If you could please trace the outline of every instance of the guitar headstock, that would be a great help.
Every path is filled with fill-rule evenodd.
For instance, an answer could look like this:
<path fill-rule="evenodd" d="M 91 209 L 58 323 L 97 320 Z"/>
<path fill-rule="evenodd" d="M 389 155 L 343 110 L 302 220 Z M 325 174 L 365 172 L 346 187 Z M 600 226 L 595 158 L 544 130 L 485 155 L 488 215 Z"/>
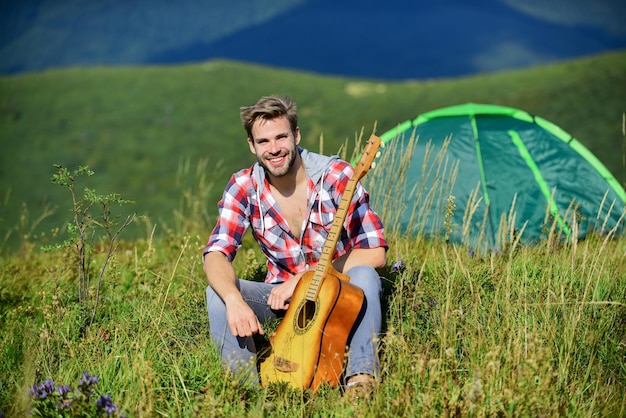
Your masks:
<path fill-rule="evenodd" d="M 355 172 L 354 177 L 360 179 L 369 171 L 370 167 L 374 166 L 374 159 L 378 157 L 380 154 L 378 150 L 383 144 L 380 138 L 376 135 L 372 134 L 368 140 L 362 152 L 359 160 L 355 166 Z"/>

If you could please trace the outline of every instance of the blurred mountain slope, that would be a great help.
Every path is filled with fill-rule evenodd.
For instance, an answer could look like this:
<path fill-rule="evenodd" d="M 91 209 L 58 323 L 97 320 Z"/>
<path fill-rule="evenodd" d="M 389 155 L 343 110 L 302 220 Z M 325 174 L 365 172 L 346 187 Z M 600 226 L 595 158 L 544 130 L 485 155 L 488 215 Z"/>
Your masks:
<path fill-rule="evenodd" d="M 25 0 L 18 2 L 3 1 L 0 5 L 0 73 L 8 74 L 71 66 L 174 64 L 223 58 L 324 74 L 381 79 L 443 78 L 521 68 L 626 48 L 626 3 L 614 0 L 559 0 L 514 2 L 510 0 L 479 0 L 469 3 L 459 0 L 450 0 L 444 3 L 401 0 L 346 0 L 342 1 L 324 0 L 233 0 L 228 2 L 191 0 L 178 0 L 175 5 L 168 0 L 81 0 Z"/>

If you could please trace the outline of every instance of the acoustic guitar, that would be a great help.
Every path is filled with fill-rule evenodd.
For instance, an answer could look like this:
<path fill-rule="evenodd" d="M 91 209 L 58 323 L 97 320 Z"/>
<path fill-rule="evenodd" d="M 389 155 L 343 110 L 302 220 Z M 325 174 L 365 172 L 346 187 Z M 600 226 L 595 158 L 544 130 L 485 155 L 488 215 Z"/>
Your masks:
<path fill-rule="evenodd" d="M 358 181 L 367 173 L 376 155 L 381 142 L 379 137 L 372 135 L 369 139 L 355 168 L 354 174 L 348 182 L 344 191 L 316 268 L 305 273 L 297 284 L 285 315 L 270 339 L 270 353 L 262 361 L 260 365 L 261 383 L 266 385 L 272 382 L 287 382 L 291 387 L 316 390 L 325 382 L 334 387 L 338 386 L 343 370 L 347 339 L 362 308 L 364 299 L 363 290 L 349 283 L 349 277 L 335 270 L 332 264 L 333 257 Z"/>

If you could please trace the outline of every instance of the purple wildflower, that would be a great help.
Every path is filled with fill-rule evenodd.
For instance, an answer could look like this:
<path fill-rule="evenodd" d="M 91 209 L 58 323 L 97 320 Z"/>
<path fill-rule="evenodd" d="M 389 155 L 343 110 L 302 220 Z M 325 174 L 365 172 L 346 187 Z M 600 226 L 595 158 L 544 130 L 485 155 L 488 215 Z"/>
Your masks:
<path fill-rule="evenodd" d="M 474 255 L 474 250 L 470 249 L 468 253 L 469 255 L 469 257 L 473 257 Z"/>
<path fill-rule="evenodd" d="M 84 415 L 93 409 L 94 400 L 100 416 L 104 412 L 108 416 L 125 417 L 111 399 L 110 395 L 96 397 L 100 394 L 96 390 L 95 386 L 99 380 L 98 376 L 91 376 L 86 372 L 84 372 L 75 391 L 69 385 L 58 385 L 58 388 L 52 379 L 47 380 L 41 384 L 36 384 L 29 388 L 29 394 L 32 396 L 34 408 L 31 410 L 31 414 L 37 414 L 40 416 L 65 416 L 71 408 L 72 417 L 77 413 L 81 416 L 92 416 L 92 414 Z M 0 418 L 4 418 L 1 413 Z"/>
<path fill-rule="evenodd" d="M 107 394 L 108 395 L 102 395 L 97 402 L 97 405 L 98 409 L 104 409 L 107 414 L 108 415 L 109 415 L 116 411 L 116 407 L 112 400 L 111 401 L 111 396 Z"/>
<path fill-rule="evenodd" d="M 89 372 L 84 372 L 82 377 L 79 381 L 79 386 L 88 386 L 95 385 L 98 381 L 99 380 L 98 376 L 91 376 L 87 373 Z"/>
<path fill-rule="evenodd" d="M 87 398 L 90 398 L 93 393 L 93 387 L 99 380 L 98 376 L 90 376 L 87 372 L 83 372 L 83 377 L 79 381 L 78 388 L 80 392 L 84 393 Z"/>
<path fill-rule="evenodd" d="M 399 260 L 392 264 L 392 270 L 397 273 L 402 273 L 406 268 L 402 259 L 399 259 Z"/>
<path fill-rule="evenodd" d="M 47 398 L 47 396 L 52 394 L 55 389 L 52 381 L 52 388 L 50 388 L 49 380 L 43 384 L 37 385 L 33 385 L 29 390 L 29 394 L 35 399 L 43 399 Z"/>
<path fill-rule="evenodd" d="M 48 394 L 52 394 L 56 389 L 54 381 L 55 380 L 49 379 L 44 382 L 43 386 L 45 390 Z"/>
<path fill-rule="evenodd" d="M 70 392 L 70 389 L 68 385 L 59 385 L 57 389 L 57 392 L 63 397 Z"/>

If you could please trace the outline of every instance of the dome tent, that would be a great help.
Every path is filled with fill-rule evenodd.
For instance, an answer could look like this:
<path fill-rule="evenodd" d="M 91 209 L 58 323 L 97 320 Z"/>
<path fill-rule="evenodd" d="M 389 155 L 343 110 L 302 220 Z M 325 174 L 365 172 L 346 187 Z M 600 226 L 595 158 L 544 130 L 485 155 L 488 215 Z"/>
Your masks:
<path fill-rule="evenodd" d="M 623 233 L 626 194 L 620 184 L 598 159 L 577 140 L 549 121 L 521 110 L 501 106 L 469 103 L 440 109 L 423 114 L 380 135 L 384 145 L 378 165 L 367 180 L 372 202 L 385 219 L 389 229 L 412 235 L 438 236 L 452 241 L 483 248 L 495 248 L 517 239 L 525 243 L 537 242 L 551 234 L 567 237 L 583 237 L 593 230 L 603 233 Z"/>

